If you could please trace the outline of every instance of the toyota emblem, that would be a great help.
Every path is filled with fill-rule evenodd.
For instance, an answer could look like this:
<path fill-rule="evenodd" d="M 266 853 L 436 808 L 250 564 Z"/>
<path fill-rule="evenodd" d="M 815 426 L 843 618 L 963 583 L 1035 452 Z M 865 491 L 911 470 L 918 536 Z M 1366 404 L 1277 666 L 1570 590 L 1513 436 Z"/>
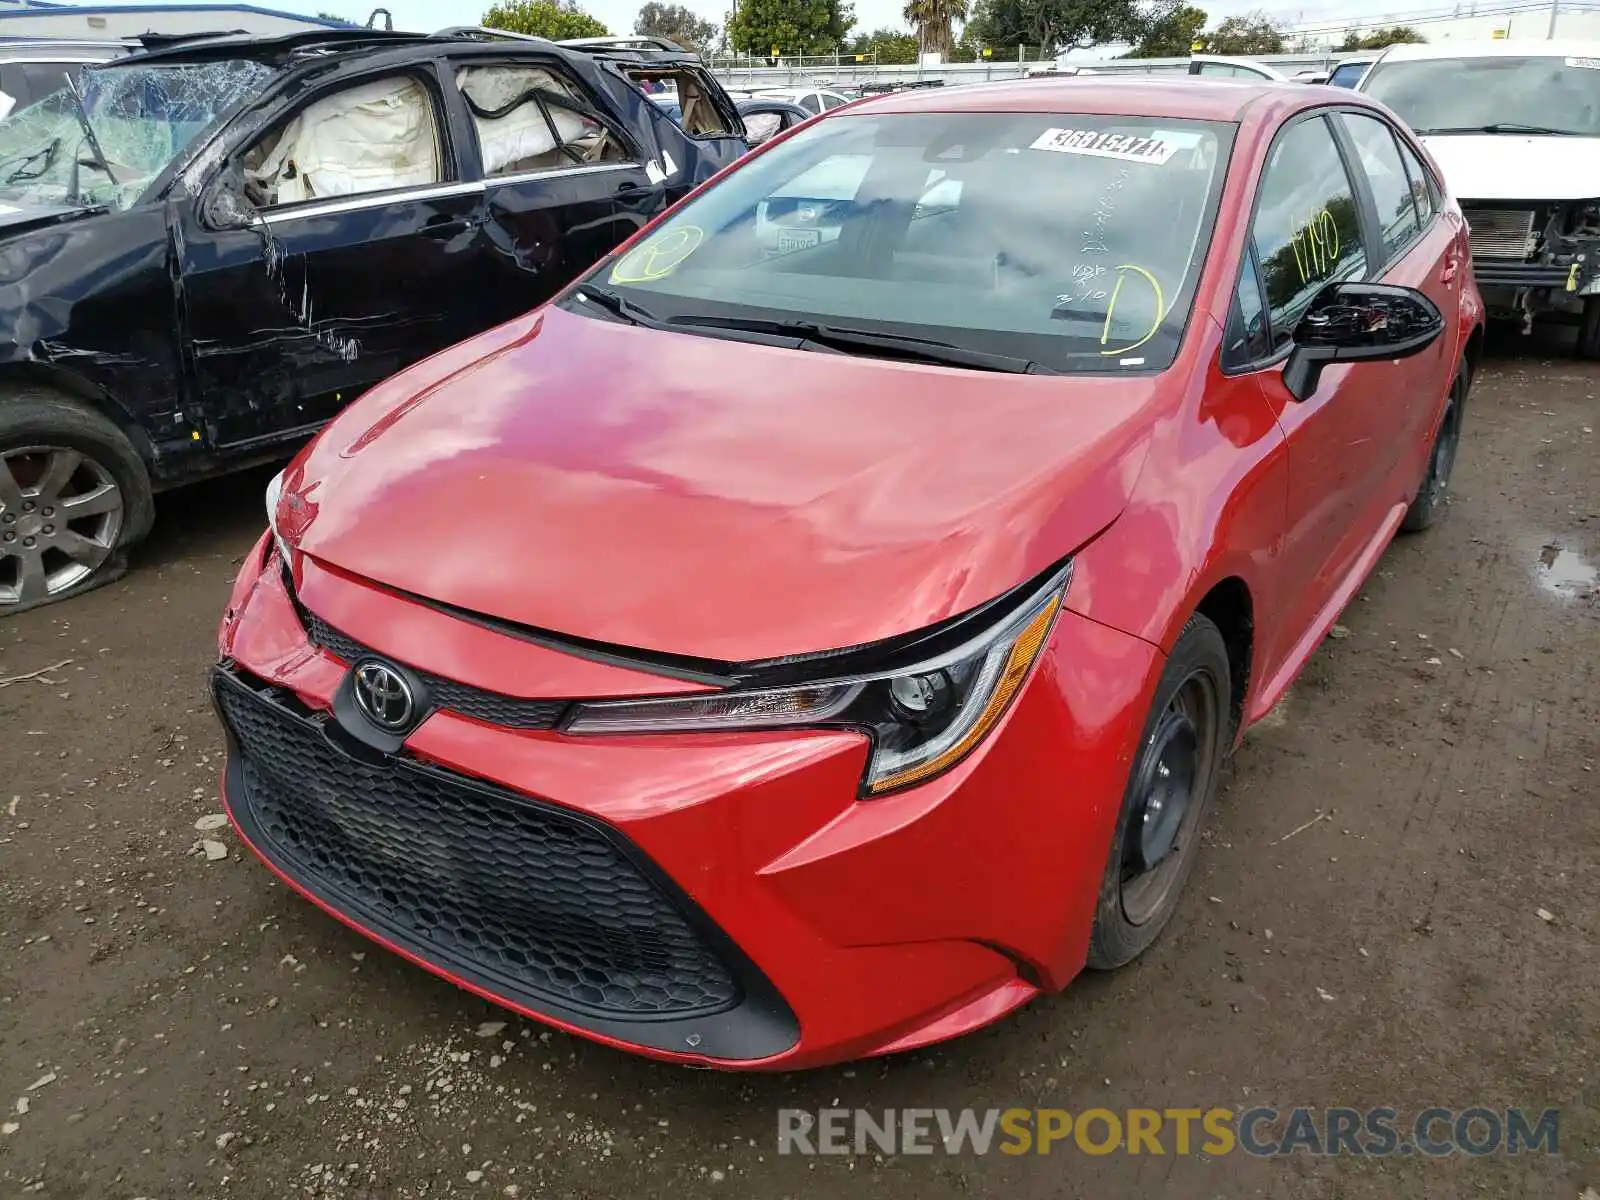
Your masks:
<path fill-rule="evenodd" d="M 415 700 L 409 684 L 401 674 L 380 662 L 368 661 L 355 668 L 353 682 L 354 697 L 363 714 L 377 727 L 387 732 L 402 732 L 411 725 L 415 714 Z"/>

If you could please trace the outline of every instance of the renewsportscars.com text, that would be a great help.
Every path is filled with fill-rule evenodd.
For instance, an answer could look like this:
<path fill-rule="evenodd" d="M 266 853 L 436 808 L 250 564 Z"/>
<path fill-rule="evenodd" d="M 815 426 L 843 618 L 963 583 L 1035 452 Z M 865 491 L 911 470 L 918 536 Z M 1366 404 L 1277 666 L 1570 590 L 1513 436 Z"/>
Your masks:
<path fill-rule="evenodd" d="M 1294 1155 L 1423 1156 L 1558 1153 L 1559 1114 L 1557 1110 L 1428 1107 L 1405 1119 L 1394 1108 L 1221 1108 L 1136 1108 L 1120 1111 L 1021 1107 L 1004 1109 L 783 1109 L 778 1112 L 778 1153 L 803 1155 L 938 1154 L 958 1155 L 1079 1153 L 1221 1156 L 1240 1152 L 1261 1158 Z"/>

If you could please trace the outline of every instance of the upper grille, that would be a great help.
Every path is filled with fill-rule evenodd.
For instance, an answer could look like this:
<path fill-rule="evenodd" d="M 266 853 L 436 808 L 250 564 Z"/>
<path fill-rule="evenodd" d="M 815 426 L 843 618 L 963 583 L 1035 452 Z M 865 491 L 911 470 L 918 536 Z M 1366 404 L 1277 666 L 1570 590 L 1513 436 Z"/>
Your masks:
<path fill-rule="evenodd" d="M 536 700 L 512 697 L 478 688 L 422 671 L 416 671 L 426 686 L 433 706 L 449 710 L 486 723 L 519 729 L 544 730 L 556 727 L 566 707 L 566 702 L 559 700 Z M 344 662 L 352 664 L 367 656 L 382 657 L 312 613 L 302 609 L 311 640 Z"/>
<path fill-rule="evenodd" d="M 510 996 L 550 1001 L 593 1014 L 635 1018 L 697 1015 L 729 1009 L 741 1001 L 740 986 L 674 903 L 605 827 L 560 809 L 409 760 L 357 761 L 331 746 L 319 721 L 290 710 L 288 695 L 263 686 L 258 692 L 219 670 L 215 686 L 220 712 L 232 733 L 243 780 L 242 794 L 233 796 L 236 813 L 259 846 L 282 870 L 338 909 L 441 965 L 479 972 Z"/>
<path fill-rule="evenodd" d="M 1535 251 L 1536 239 L 1533 230 L 1535 215 L 1531 209 L 1500 210 L 1472 208 L 1464 211 L 1469 227 L 1469 247 L 1473 258 L 1526 260 Z"/>

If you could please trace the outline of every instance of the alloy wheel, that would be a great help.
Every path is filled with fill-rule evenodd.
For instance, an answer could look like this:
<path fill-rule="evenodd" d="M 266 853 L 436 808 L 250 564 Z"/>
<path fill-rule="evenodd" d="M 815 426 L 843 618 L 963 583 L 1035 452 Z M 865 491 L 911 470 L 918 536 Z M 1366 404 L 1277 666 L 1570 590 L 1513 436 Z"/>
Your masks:
<path fill-rule="evenodd" d="M 1177 690 L 1151 732 L 1135 767 L 1133 802 L 1128 806 L 1120 874 L 1120 903 L 1127 922 L 1136 926 L 1145 924 L 1162 912 L 1196 846 L 1201 816 L 1218 761 L 1216 732 L 1223 711 L 1216 679 L 1207 671 L 1195 671 Z"/>
<path fill-rule="evenodd" d="M 1458 393 L 1462 388 L 1458 382 L 1452 394 L 1438 432 L 1431 457 L 1427 483 L 1430 504 L 1438 504 L 1447 492 L 1451 473 L 1459 444 L 1462 408 Z"/>
<path fill-rule="evenodd" d="M 0 607 L 29 604 L 62 594 L 91 577 L 115 551 L 124 519 L 124 497 L 107 468 L 78 450 L 65 446 L 35 445 L 0 451 Z"/>

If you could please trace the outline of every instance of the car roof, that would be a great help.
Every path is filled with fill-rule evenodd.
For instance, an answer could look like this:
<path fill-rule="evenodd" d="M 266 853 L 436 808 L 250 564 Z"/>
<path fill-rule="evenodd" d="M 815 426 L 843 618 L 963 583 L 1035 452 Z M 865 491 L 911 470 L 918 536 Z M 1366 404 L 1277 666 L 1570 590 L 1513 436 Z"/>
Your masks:
<path fill-rule="evenodd" d="M 850 105 L 849 112 L 1016 112 L 1127 115 L 1239 122 L 1246 109 L 1259 108 L 1264 119 L 1283 111 L 1297 110 L 1320 100 L 1348 102 L 1349 90 L 1288 82 L 1229 79 L 1212 81 L 1198 76 L 1123 76 L 1095 75 L 994 82 L 894 92 Z"/>
<path fill-rule="evenodd" d="M 284 63 L 297 57 L 327 58 L 337 55 L 373 54 L 413 47 L 430 46 L 487 54 L 534 50 L 558 56 L 600 58 L 663 66 L 700 61 L 694 53 L 639 47 L 634 44 L 617 45 L 586 42 L 569 44 L 473 27 L 455 27 L 430 34 L 396 32 L 358 28 L 309 30 L 267 37 L 234 32 L 147 40 L 148 50 L 117 60 L 117 65 L 159 62 L 199 61 L 235 58 Z"/>
<path fill-rule="evenodd" d="M 1511 57 L 1569 57 L 1600 58 L 1600 40 L 1555 39 L 1549 40 L 1462 42 L 1446 41 L 1438 43 L 1400 44 L 1389 47 L 1381 56 L 1385 62 L 1414 60 Z"/>

